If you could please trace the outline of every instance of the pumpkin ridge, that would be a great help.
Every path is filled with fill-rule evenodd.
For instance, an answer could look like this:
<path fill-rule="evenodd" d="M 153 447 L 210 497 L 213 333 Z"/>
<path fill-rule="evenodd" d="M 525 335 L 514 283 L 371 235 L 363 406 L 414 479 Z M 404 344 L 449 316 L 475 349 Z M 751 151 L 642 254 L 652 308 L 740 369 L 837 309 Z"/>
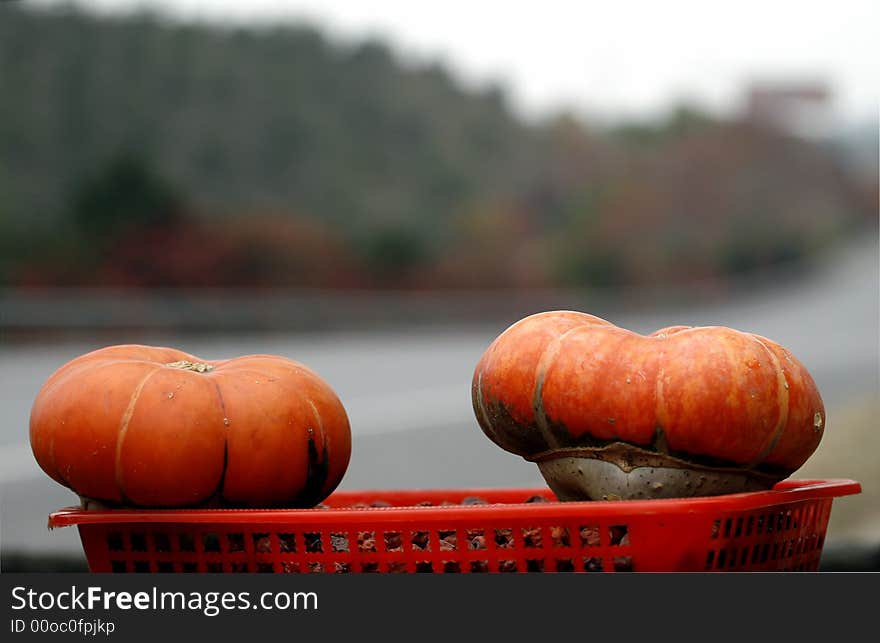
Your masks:
<path fill-rule="evenodd" d="M 41 408 L 44 399 L 69 377 L 71 373 L 78 373 L 83 370 L 87 370 L 92 364 L 84 360 L 66 364 L 50 375 L 34 402 L 31 409 L 30 437 L 32 450 L 36 444 L 35 435 L 35 411 Z M 67 477 L 63 475 L 56 461 L 55 450 L 56 424 L 48 423 L 50 430 L 49 435 L 45 439 L 46 443 L 47 465 L 53 471 L 48 471 L 46 466 L 40 465 L 52 478 L 57 480 L 66 486 L 70 486 Z M 44 427 L 41 432 L 47 432 Z M 41 424 L 45 426 L 46 422 Z"/>
<path fill-rule="evenodd" d="M 775 428 L 767 445 L 748 466 L 754 468 L 763 462 L 777 446 L 788 423 L 789 415 L 789 386 L 784 373 L 782 366 L 774 352 L 757 336 L 750 335 L 764 350 L 768 354 L 773 365 L 777 373 L 777 379 L 779 384 L 777 396 L 780 409 L 780 415 L 779 420 Z"/>
<path fill-rule="evenodd" d="M 225 429 L 224 444 L 224 456 L 223 465 L 218 483 L 215 490 L 215 495 L 222 497 L 228 463 L 228 446 L 229 420 L 227 416 L 226 408 L 223 394 L 218 382 L 214 380 L 214 386 L 217 393 L 218 399 L 223 416 L 223 421 Z"/>
<path fill-rule="evenodd" d="M 296 506 L 305 507 L 314 506 L 322 496 L 322 492 L 328 478 L 329 468 L 329 456 L 326 442 L 324 442 L 322 453 L 319 453 L 315 443 L 313 427 L 309 427 L 307 431 L 308 439 L 308 467 L 305 486 L 296 498 Z"/>
<path fill-rule="evenodd" d="M 532 399 L 532 406 L 536 426 L 544 437 L 546 444 L 552 449 L 560 447 L 559 441 L 550 429 L 543 402 L 543 390 L 548 367 L 557 357 L 561 349 L 562 343 L 569 334 L 582 328 L 599 324 L 585 323 L 571 328 L 554 338 L 543 350 L 537 361 L 535 371 L 535 386 Z"/>
<path fill-rule="evenodd" d="M 472 397 L 476 403 L 478 415 L 478 422 L 484 429 L 489 429 L 493 435 L 495 433 L 484 404 L 482 387 L 483 369 L 481 364 L 477 374 L 475 393 Z"/>
<path fill-rule="evenodd" d="M 150 378 L 163 367 L 158 366 L 146 374 L 140 381 L 132 395 L 120 421 L 120 425 L 117 435 L 114 468 L 114 476 L 123 503 L 127 503 L 128 501 L 123 482 L 123 477 L 120 463 L 122 450 L 124 441 L 131 418 L 133 415 L 135 406 L 145 385 Z"/>
<path fill-rule="evenodd" d="M 656 377 L 654 395 L 654 405 L 655 435 L 658 429 L 663 432 L 664 443 L 666 448 L 666 453 L 669 450 L 665 427 L 668 426 L 668 413 L 664 396 L 664 385 L 663 385 L 665 373 L 664 366 L 664 359 L 666 355 L 665 348 L 661 348 L 657 353 L 656 359 L 657 363 Z M 653 338 L 658 340 L 665 344 L 668 339 L 668 335 L 655 335 Z"/>
<path fill-rule="evenodd" d="M 311 398 L 305 398 L 312 411 L 315 418 L 317 431 L 316 432 L 320 434 L 323 456 L 322 460 L 325 466 L 326 472 L 324 479 L 321 483 L 320 488 L 321 492 L 323 492 L 329 473 L 329 465 L 327 457 L 328 449 L 328 436 L 324 428 L 323 422 L 317 407 Z"/>

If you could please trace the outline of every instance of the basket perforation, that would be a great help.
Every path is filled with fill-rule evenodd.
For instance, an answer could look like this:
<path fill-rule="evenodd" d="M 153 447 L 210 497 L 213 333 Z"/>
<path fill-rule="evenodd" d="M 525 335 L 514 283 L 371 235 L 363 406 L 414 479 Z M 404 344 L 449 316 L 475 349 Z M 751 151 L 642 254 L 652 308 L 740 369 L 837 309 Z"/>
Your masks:
<path fill-rule="evenodd" d="M 536 573 L 663 571 L 817 570 L 834 498 L 861 490 L 855 481 L 826 481 L 785 481 L 772 491 L 683 500 L 559 503 L 545 490 L 437 490 L 338 492 L 326 501 L 329 508 L 306 510 L 175 510 L 155 511 L 67 509 L 50 515 L 50 526 L 78 525 L 90 570 L 125 573 L 165 572 L 188 573 Z M 547 502 L 525 502 L 536 494 Z M 475 497 L 480 503 L 453 505 Z"/>

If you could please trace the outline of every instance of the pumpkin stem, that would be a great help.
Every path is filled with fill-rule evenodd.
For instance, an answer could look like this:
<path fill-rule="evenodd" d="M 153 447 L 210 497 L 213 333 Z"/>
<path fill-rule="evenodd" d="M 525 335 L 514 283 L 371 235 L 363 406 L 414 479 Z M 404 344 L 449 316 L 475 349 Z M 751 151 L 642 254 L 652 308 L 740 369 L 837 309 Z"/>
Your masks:
<path fill-rule="evenodd" d="M 185 360 L 165 364 L 165 366 L 178 369 L 192 371 L 200 373 L 211 371 L 214 367 L 209 364 L 198 362 L 192 362 Z"/>

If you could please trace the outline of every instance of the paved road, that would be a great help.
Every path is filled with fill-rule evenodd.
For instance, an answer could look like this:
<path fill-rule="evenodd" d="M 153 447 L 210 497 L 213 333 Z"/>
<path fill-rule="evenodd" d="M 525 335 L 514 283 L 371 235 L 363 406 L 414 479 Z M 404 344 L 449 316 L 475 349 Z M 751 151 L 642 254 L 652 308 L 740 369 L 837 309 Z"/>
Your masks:
<path fill-rule="evenodd" d="M 300 360 L 321 373 L 335 387 L 350 414 L 354 435 L 354 459 L 343 483 L 345 488 L 542 485 L 534 466 L 496 448 L 476 429 L 469 398 L 470 377 L 478 357 L 505 325 L 488 323 L 466 327 L 413 329 L 406 332 L 346 332 L 303 335 L 265 334 L 202 337 L 132 334 L 128 341 L 173 345 L 208 359 L 250 353 L 276 353 Z M 876 403 L 880 386 L 878 335 L 878 248 L 876 240 L 867 240 L 847 248 L 806 279 L 788 282 L 782 287 L 763 287 L 730 301 L 658 311 L 623 311 L 587 310 L 625 327 L 644 333 L 671 324 L 709 325 L 718 324 L 763 334 L 787 346 L 804 361 L 818 383 L 829 412 L 829 429 L 833 428 L 835 413 L 856 403 Z M 76 501 L 73 495 L 48 479 L 35 465 L 26 441 L 29 406 L 43 380 L 64 361 L 103 344 L 84 340 L 48 345 L 25 344 L 0 346 L 0 403 L 4 420 L 0 429 L 0 547 L 4 551 L 81 553 L 78 535 L 71 528 L 50 533 L 45 527 L 48 512 Z M 873 444 L 859 444 L 855 452 L 875 454 L 880 446 L 880 434 L 873 432 Z M 852 477 L 842 462 L 838 477 Z M 872 505 L 880 507 L 880 496 L 874 495 Z M 876 538 L 880 543 L 880 521 Z"/>

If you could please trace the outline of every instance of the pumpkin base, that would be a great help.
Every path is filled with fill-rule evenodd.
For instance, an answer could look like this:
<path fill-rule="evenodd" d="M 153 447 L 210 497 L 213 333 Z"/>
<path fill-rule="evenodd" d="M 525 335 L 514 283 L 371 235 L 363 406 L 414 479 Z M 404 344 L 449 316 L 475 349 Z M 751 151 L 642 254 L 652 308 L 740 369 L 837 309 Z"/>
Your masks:
<path fill-rule="evenodd" d="M 667 455 L 650 452 L 631 445 L 616 443 L 605 447 L 573 449 L 547 453 L 536 461 L 542 476 L 560 501 L 657 499 L 696 497 L 765 490 L 787 476 L 783 475 L 774 476 L 752 470 L 729 467 L 713 467 L 694 464 Z"/>

